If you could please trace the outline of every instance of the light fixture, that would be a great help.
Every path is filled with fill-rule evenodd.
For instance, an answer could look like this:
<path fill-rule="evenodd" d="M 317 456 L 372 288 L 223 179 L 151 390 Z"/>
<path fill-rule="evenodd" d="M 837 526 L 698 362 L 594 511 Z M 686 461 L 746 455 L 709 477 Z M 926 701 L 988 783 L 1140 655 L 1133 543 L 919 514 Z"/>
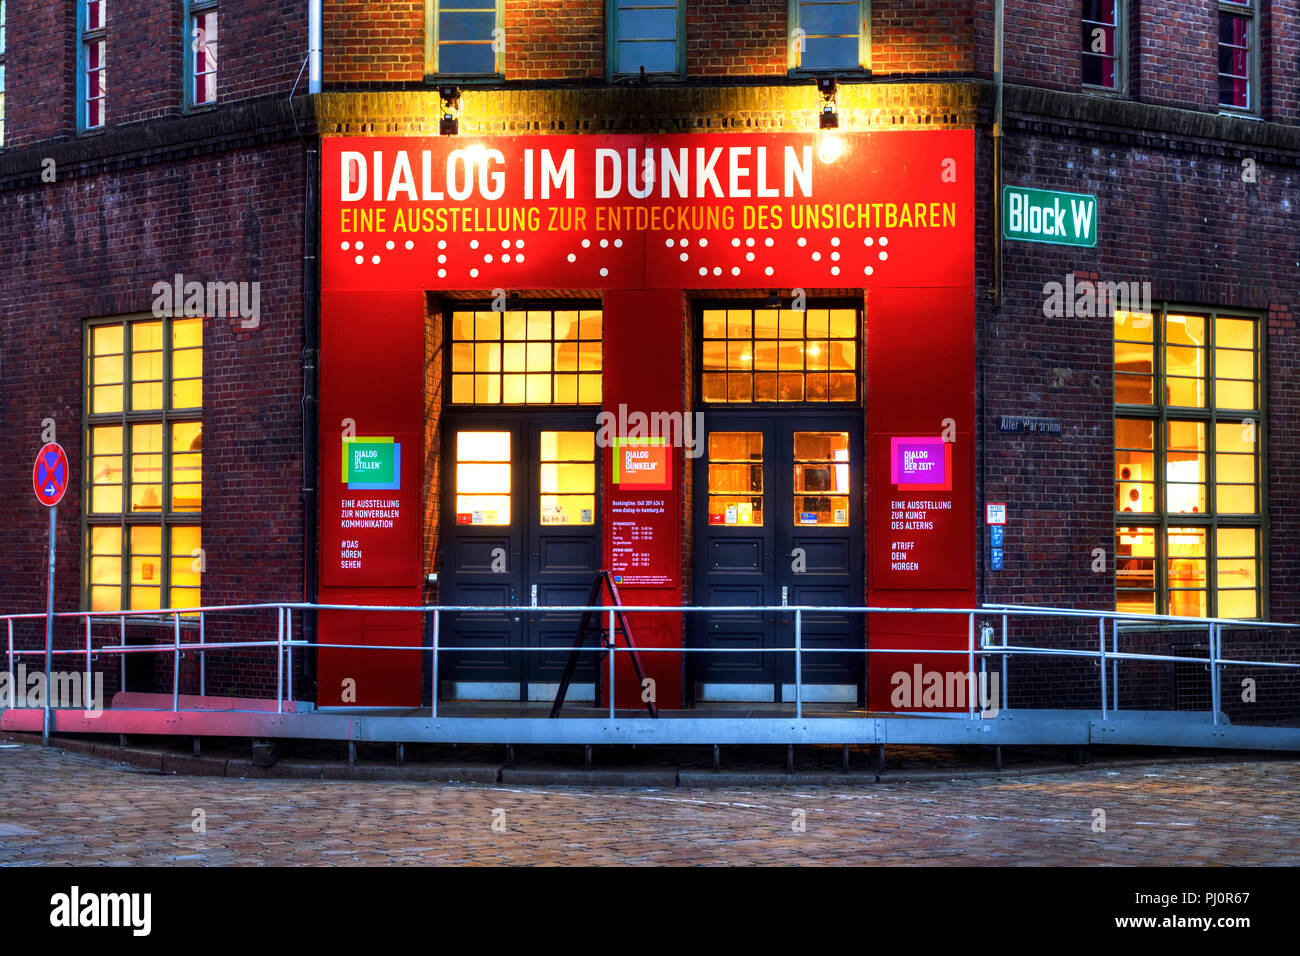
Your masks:
<path fill-rule="evenodd" d="M 818 156 L 822 163 L 833 163 L 843 154 L 843 141 L 836 133 L 821 133 L 818 144 Z"/>
<path fill-rule="evenodd" d="M 777 309 L 781 308 L 781 299 L 777 290 L 771 290 L 768 295 L 765 304 L 765 308 L 770 309 Z"/>
<path fill-rule="evenodd" d="M 837 107 L 837 82 L 834 76 L 818 78 L 817 85 L 823 101 L 819 119 L 819 128 L 823 130 L 830 129 L 837 129 L 839 125 Z"/>
<path fill-rule="evenodd" d="M 439 87 L 439 93 L 442 105 L 442 114 L 439 126 L 440 135 L 454 136 L 458 134 L 458 122 L 461 111 L 460 101 L 461 93 L 459 87 L 449 85 Z"/>

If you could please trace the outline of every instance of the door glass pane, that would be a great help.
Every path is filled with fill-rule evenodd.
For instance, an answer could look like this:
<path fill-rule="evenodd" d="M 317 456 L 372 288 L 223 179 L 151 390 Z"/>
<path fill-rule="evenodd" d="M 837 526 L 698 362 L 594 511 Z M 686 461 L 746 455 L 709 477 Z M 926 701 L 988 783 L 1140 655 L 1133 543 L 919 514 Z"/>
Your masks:
<path fill-rule="evenodd" d="M 714 432 L 709 435 L 708 491 L 708 520 L 710 525 L 737 525 L 762 526 L 763 520 L 763 432 Z"/>
<path fill-rule="evenodd" d="M 595 437 L 590 431 L 541 431 L 540 436 L 540 475 L 539 480 L 540 502 L 539 522 L 543 525 L 593 525 L 595 520 Z"/>
<path fill-rule="evenodd" d="M 793 521 L 800 526 L 814 525 L 844 527 L 849 524 L 849 440 L 847 432 L 819 432 L 795 432 L 793 439 Z"/>
<path fill-rule="evenodd" d="M 511 455 L 511 433 L 461 431 L 456 434 L 456 524 L 493 525 L 510 525 Z"/>

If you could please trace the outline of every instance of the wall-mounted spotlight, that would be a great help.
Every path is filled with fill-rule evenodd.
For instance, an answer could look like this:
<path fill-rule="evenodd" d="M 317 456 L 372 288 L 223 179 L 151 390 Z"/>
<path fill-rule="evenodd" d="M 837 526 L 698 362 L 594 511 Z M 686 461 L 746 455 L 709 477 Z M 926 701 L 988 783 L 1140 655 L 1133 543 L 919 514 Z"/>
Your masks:
<path fill-rule="evenodd" d="M 819 129 L 838 129 L 837 94 L 837 80 L 833 77 L 822 77 L 817 80 L 818 89 L 822 97 L 823 101 L 819 119 Z"/>
<path fill-rule="evenodd" d="M 439 127 L 440 135 L 446 135 L 453 136 L 458 134 L 459 117 L 461 112 L 461 90 L 455 86 L 440 86 L 439 93 L 442 105 L 442 114 Z"/>
<path fill-rule="evenodd" d="M 782 306 L 782 301 L 780 296 L 778 290 L 771 290 L 768 295 L 765 304 L 765 309 L 780 309 Z"/>

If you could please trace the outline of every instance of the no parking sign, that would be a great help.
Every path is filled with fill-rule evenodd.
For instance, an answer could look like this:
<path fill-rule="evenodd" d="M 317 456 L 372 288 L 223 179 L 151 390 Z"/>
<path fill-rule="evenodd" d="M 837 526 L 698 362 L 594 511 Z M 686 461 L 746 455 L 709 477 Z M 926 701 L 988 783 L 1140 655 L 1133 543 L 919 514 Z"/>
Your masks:
<path fill-rule="evenodd" d="M 59 504 L 67 489 L 69 476 L 68 459 L 63 448 L 57 442 L 50 442 L 42 447 L 36 458 L 33 474 L 33 486 L 38 501 L 49 508 Z"/>

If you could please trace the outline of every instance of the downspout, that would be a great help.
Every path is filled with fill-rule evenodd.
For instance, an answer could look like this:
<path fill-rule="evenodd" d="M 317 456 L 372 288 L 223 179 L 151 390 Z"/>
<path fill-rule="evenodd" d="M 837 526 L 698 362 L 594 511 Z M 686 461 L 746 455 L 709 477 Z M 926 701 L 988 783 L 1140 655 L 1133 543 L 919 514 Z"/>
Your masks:
<path fill-rule="evenodd" d="M 309 0 L 308 5 L 309 84 L 308 89 L 309 94 L 313 95 L 321 93 L 321 38 L 322 16 L 322 0 Z"/>
<path fill-rule="evenodd" d="M 304 146 L 304 178 L 302 268 L 303 341 L 302 362 L 302 503 L 303 511 L 304 591 L 302 601 L 316 604 L 318 588 L 317 566 L 318 476 L 317 458 L 318 406 L 317 388 L 319 299 L 318 242 L 318 131 L 313 127 Z M 315 96 L 321 92 L 321 0 L 308 0 L 309 94 Z M 317 654 L 309 650 L 303 656 L 303 692 L 311 701 L 316 699 Z M 304 640 L 313 645 L 317 638 L 316 612 L 302 615 Z M 310 112 L 315 119 L 314 101 Z"/>
<path fill-rule="evenodd" d="M 1004 0 L 995 0 L 995 39 L 993 74 L 994 84 L 994 114 L 991 134 L 993 150 L 992 167 L 993 174 L 994 252 L 993 260 L 994 280 L 993 299 L 995 307 L 1000 307 L 1002 295 L 1002 161 L 1003 82 Z"/>

